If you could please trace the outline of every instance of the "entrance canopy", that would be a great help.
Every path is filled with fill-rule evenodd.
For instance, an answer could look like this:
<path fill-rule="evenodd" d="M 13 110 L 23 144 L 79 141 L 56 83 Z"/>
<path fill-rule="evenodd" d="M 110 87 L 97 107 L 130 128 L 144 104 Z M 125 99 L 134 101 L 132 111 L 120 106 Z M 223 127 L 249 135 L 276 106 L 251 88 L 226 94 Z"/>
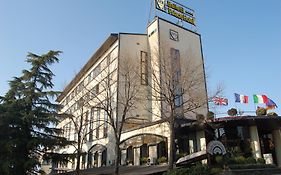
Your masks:
<path fill-rule="evenodd" d="M 102 152 L 107 149 L 106 148 L 105 146 L 100 144 L 95 144 L 97 145 L 93 145 L 90 149 L 89 152 L 90 152 L 94 153 L 98 151 L 98 152 Z"/>
<path fill-rule="evenodd" d="M 125 149 L 129 146 L 131 146 L 138 147 L 144 144 L 156 144 L 162 141 L 167 141 L 167 138 L 163 136 L 159 135 L 152 134 L 146 133 L 148 134 L 139 134 L 131 137 L 121 142 L 120 147 L 121 149 Z"/>
<path fill-rule="evenodd" d="M 185 156 L 180 158 L 176 163 L 178 165 L 186 164 L 191 163 L 193 163 L 197 161 L 202 160 L 207 158 L 207 154 L 206 150 L 201 150 L 203 151 L 196 152 Z"/>

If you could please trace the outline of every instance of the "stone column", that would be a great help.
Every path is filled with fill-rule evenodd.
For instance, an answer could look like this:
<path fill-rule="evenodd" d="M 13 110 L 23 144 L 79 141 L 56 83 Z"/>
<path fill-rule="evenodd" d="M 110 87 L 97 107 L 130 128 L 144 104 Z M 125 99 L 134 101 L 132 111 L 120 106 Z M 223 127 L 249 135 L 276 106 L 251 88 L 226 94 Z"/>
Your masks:
<path fill-rule="evenodd" d="M 98 162 L 97 166 L 100 167 L 101 167 L 102 161 L 102 153 L 100 151 L 98 154 Z"/>
<path fill-rule="evenodd" d="M 201 151 L 206 150 L 206 142 L 204 130 L 201 130 L 196 132 L 197 146 L 197 151 Z M 201 161 L 203 165 L 204 164 L 207 164 L 207 159 L 205 159 Z"/>
<path fill-rule="evenodd" d="M 126 158 L 127 154 L 126 149 L 122 150 L 121 151 L 121 165 L 126 165 Z"/>
<path fill-rule="evenodd" d="M 136 147 L 138 148 L 134 148 L 134 165 L 140 165 L 140 147 Z"/>
<path fill-rule="evenodd" d="M 262 157 L 261 152 L 259 137 L 258 132 L 257 126 L 250 126 L 249 128 L 251 143 L 252 153 L 255 159 L 257 159 Z"/>
<path fill-rule="evenodd" d="M 206 142 L 204 130 L 201 130 L 196 132 L 197 146 L 197 151 L 207 150 L 206 149 Z"/>
<path fill-rule="evenodd" d="M 194 153 L 194 141 L 191 139 L 189 139 L 189 150 L 190 154 Z"/>
<path fill-rule="evenodd" d="M 151 146 L 148 147 L 149 151 L 150 164 L 155 164 L 156 163 L 157 155 L 157 146 L 155 145 Z"/>
<path fill-rule="evenodd" d="M 279 129 L 280 130 L 275 130 L 272 132 L 274 141 L 275 149 L 276 156 L 277 160 L 277 166 L 280 167 L 281 167 L 281 130 Z"/>

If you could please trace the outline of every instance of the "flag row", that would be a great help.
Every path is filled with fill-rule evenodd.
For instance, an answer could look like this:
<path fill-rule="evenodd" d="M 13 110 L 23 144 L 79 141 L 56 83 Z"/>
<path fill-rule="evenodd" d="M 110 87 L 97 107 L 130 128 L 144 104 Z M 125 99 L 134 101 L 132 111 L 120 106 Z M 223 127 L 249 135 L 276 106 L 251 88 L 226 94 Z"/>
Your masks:
<path fill-rule="evenodd" d="M 253 100 L 255 104 L 265 104 L 267 107 L 267 109 L 272 109 L 277 108 L 277 107 L 276 103 L 265 95 L 260 95 L 254 94 L 253 96 Z M 249 96 L 240 94 L 234 93 L 235 101 L 237 103 L 241 103 L 248 104 L 249 102 Z M 212 100 L 215 105 L 220 105 L 227 106 L 228 104 L 228 99 L 226 98 L 218 97 L 214 97 Z"/>

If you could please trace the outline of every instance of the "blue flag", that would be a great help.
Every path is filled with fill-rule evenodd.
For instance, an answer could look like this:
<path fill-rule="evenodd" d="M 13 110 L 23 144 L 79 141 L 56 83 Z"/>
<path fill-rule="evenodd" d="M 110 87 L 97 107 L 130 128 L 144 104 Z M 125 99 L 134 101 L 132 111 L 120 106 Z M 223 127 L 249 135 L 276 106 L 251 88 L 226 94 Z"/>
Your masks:
<path fill-rule="evenodd" d="M 268 100 L 266 104 L 266 108 L 269 109 L 273 109 L 277 108 L 277 106 L 275 102 L 269 98 L 268 99 Z"/>

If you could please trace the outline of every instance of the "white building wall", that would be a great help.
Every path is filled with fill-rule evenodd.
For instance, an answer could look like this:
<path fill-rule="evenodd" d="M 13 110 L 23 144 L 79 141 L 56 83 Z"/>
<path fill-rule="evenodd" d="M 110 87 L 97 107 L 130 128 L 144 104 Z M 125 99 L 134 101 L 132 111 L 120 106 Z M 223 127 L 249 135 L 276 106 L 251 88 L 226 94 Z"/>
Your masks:
<path fill-rule="evenodd" d="M 157 19 L 149 25 L 147 29 L 147 35 L 141 34 L 127 34 L 123 33 L 119 34 L 119 38 L 100 58 L 84 75 L 82 78 L 62 100 L 61 102 L 64 106 L 61 112 L 66 112 L 86 91 L 79 92 L 76 96 L 70 95 L 83 81 L 83 88 L 91 89 L 101 82 L 109 73 L 114 72 L 111 77 L 112 81 L 115 81 L 111 87 L 113 92 L 116 92 L 115 96 L 116 106 L 118 108 L 117 115 L 122 115 L 120 103 L 123 95 L 122 92 L 124 84 L 122 84 L 122 75 L 121 77 L 123 67 L 132 64 L 135 78 L 139 92 L 135 105 L 136 109 L 129 112 L 129 117 L 138 117 L 143 120 L 144 123 L 160 120 L 162 115 L 161 110 L 163 106 L 160 101 L 150 100 L 146 97 L 151 97 L 151 90 L 148 86 L 141 84 L 140 73 L 140 52 L 143 51 L 148 53 L 148 70 L 154 69 L 156 78 L 160 79 L 161 78 L 159 66 L 158 67 L 159 61 L 160 50 L 169 51 L 171 47 L 180 50 L 180 56 L 182 65 L 186 65 L 190 61 L 194 64 L 201 64 L 198 68 L 202 74 L 204 74 L 203 61 L 201 50 L 200 36 L 196 34 L 162 20 Z M 167 138 L 167 149 L 170 150 L 169 145 L 170 140 L 169 137 L 170 133 L 168 124 L 165 122 L 126 132 L 121 135 L 121 142 L 136 135 L 143 134 L 153 134 L 163 136 Z M 107 165 L 110 165 L 114 163 L 115 155 L 115 147 L 114 132 L 110 126 L 108 128 L 108 137 L 104 138 L 96 139 L 89 141 L 83 144 L 83 151 L 88 152 L 94 145 L 99 144 L 103 145 L 107 147 Z M 101 67 L 101 73 L 92 80 L 88 79 L 90 74 L 99 64 Z M 179 41 L 172 41 L 169 37 L 170 28 L 171 29 L 178 32 L 179 36 Z M 149 146 L 149 153 L 151 159 L 158 157 L 157 156 L 157 146 Z M 196 90 L 201 94 L 203 99 L 207 97 L 205 84 L 203 81 L 203 86 Z M 70 146 L 60 150 L 60 153 L 64 152 L 71 153 L 75 151 L 74 147 Z M 110 58 L 110 65 L 106 69 L 106 62 L 104 60 L 110 52 L 113 59 Z M 208 108 L 204 107 L 196 111 L 199 113 L 206 114 Z M 58 127 L 62 127 L 71 120 L 65 120 L 60 123 Z M 139 151 L 135 149 L 135 153 L 136 163 L 139 159 Z M 75 131 L 72 130 L 70 140 L 75 140 Z M 89 106 L 95 106 L 98 101 L 91 101 Z M 122 162 L 125 163 L 125 154 L 123 151 Z M 100 92 L 102 92 L 104 84 L 100 84 Z M 148 76 L 148 81 L 152 81 L 151 73 Z M 79 115 L 79 109 L 72 114 Z M 90 108 L 85 108 L 85 112 L 87 110 L 91 113 Z M 98 96 L 102 99 L 104 94 L 103 93 Z M 100 136 L 103 137 L 102 132 L 102 128 L 100 131 Z M 103 119 L 103 112 L 101 112 L 101 119 Z M 67 104 L 65 100 L 69 97 Z M 189 116 L 190 118 L 194 118 L 196 116 Z M 116 116 L 117 120 L 121 116 Z M 118 59 L 114 60 L 111 60 L 118 57 Z M 182 67 L 182 71 L 186 68 Z M 154 93 L 152 96 L 157 96 Z M 200 141 L 203 141 L 200 136 Z"/>
<path fill-rule="evenodd" d="M 159 81 L 160 79 L 160 73 L 159 66 L 157 66 L 159 62 L 159 24 L 158 20 L 154 20 L 148 27 L 147 29 L 148 41 L 148 49 L 150 54 L 150 58 L 149 67 L 150 67 L 149 71 L 154 72 L 150 74 L 149 79 L 151 85 L 157 89 L 161 89 L 160 88 L 159 84 L 154 81 L 155 79 Z M 157 96 L 158 98 L 160 96 L 154 91 L 152 91 L 151 112 L 152 110 L 152 121 L 156 121 L 161 119 L 161 102 L 156 100 Z"/>
<path fill-rule="evenodd" d="M 149 86 L 141 84 L 141 76 L 140 78 L 141 70 L 140 68 L 141 64 L 141 52 L 148 52 L 147 47 L 147 36 L 144 34 L 126 34 L 120 33 L 119 36 L 120 43 L 119 66 L 118 75 L 119 73 L 118 96 L 118 101 L 122 101 L 124 98 L 124 85 L 122 76 L 123 72 L 121 71 L 128 69 L 130 73 L 132 78 L 130 83 L 137 89 L 137 94 L 134 100 L 134 105 L 129 112 L 128 117 L 134 117 L 138 119 L 143 119 L 138 122 L 146 122 L 151 121 L 151 113 L 146 109 L 151 107 L 151 101 L 147 100 L 149 93 Z M 123 105 L 122 107 L 120 103 L 119 110 L 120 110 L 119 115 L 123 115 L 122 114 Z"/>
<path fill-rule="evenodd" d="M 188 30 L 164 20 L 160 19 L 158 20 L 159 32 L 159 40 L 160 54 L 161 56 L 170 55 L 170 49 L 173 48 L 179 50 L 180 55 L 181 75 L 183 78 L 182 82 L 183 86 L 189 86 L 191 79 L 190 77 L 197 76 L 196 80 L 200 80 L 200 85 L 198 81 L 198 85 L 192 93 L 193 97 L 192 98 L 197 100 L 204 105 L 204 106 L 193 111 L 205 115 L 207 114 L 207 92 L 205 82 L 205 76 L 201 44 L 200 35 Z M 171 39 L 170 32 L 171 30 L 178 33 L 178 42 Z M 192 119 L 196 119 L 193 112 L 184 116 Z M 184 98 L 190 98 L 190 96 L 184 96 Z"/>

